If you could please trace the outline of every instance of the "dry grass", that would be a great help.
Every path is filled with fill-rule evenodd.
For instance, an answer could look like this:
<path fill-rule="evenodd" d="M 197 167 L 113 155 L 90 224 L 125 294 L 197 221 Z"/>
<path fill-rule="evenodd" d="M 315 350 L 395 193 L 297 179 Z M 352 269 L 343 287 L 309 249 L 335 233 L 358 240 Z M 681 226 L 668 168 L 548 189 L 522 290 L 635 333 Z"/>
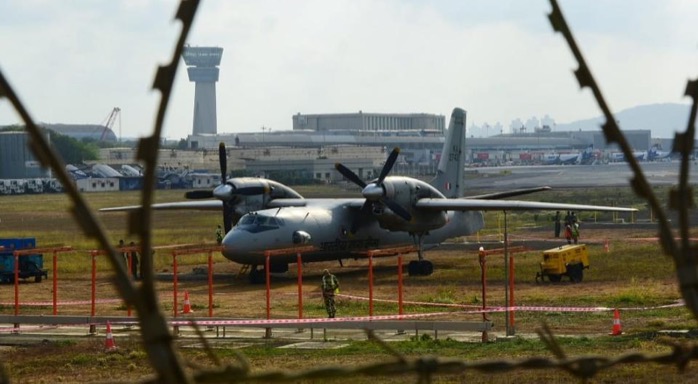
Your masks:
<path fill-rule="evenodd" d="M 584 283 L 536 284 L 534 279 L 540 260 L 539 252 L 535 251 L 516 255 L 516 302 L 521 305 L 540 306 L 584 306 L 629 307 L 652 306 L 671 303 L 680 298 L 674 275 L 673 264 L 662 254 L 657 243 L 625 239 L 652 237 L 654 232 L 631 230 L 585 230 L 582 237 L 591 244 L 591 269 L 586 271 Z M 21 382 L 62 381 L 96 381 L 110 378 L 110 372 L 119 371 L 119 380 L 132 381 L 152 374 L 137 339 L 120 342 L 120 353 L 113 355 L 103 355 L 101 339 L 22 348 L 0 349 L 0 355 L 12 377 Z M 67 211 L 68 205 L 61 195 L 2 197 L 2 236 L 36 236 L 39 246 L 58 243 L 75 246 L 76 250 L 60 258 L 58 301 L 86 300 L 90 291 L 88 250 L 93 246 L 75 228 Z M 433 276 L 405 279 L 405 300 L 474 305 L 481 305 L 480 268 L 474 251 L 452 248 L 432 251 L 427 256 L 436 264 Z M 545 321 L 557 335 L 580 335 L 582 342 L 570 342 L 565 348 L 572 354 L 604 354 L 610 347 L 606 341 L 596 345 L 588 340 L 604 339 L 611 328 L 612 316 L 609 312 L 571 313 L 551 310 L 547 312 L 516 312 L 516 334 L 531 334 Z M 350 348 L 328 354 L 303 351 L 280 351 L 269 344 L 243 349 L 254 369 L 280 368 L 295 369 L 311 368 L 307 363 L 310 358 L 314 365 L 337 363 L 357 365 L 375 362 L 377 356 L 389 357 L 383 352 L 356 340 Z M 658 330 L 693 328 L 696 322 L 685 308 L 621 312 L 626 334 L 611 353 L 618 354 L 634 351 L 658 352 L 667 350 L 653 336 Z M 229 275 L 214 282 L 214 316 L 259 318 L 265 316 L 265 294 L 263 288 L 232 277 L 240 267 L 217 255 L 214 272 Z M 540 342 L 529 341 L 521 344 L 465 345 L 448 343 L 406 342 L 397 347 L 408 356 L 429 354 L 479 360 L 547 355 Z M 209 212 L 157 212 L 154 245 L 212 242 L 219 217 Z M 365 260 L 348 260 L 342 269 L 335 263 L 308 264 L 304 269 L 304 316 L 321 317 L 325 315 L 318 293 L 320 270 L 330 268 L 336 272 L 342 284 L 342 293 L 368 297 L 368 279 Z M 272 316 L 276 318 L 295 318 L 298 310 L 295 266 L 287 276 L 276 277 L 272 284 Z M 563 381 L 571 377 L 559 371 L 527 371 L 522 373 L 485 376 L 476 373 L 443 377 L 435 382 L 485 381 L 506 382 Z M 600 381 L 635 380 L 652 377 L 651 381 L 668 382 L 694 376 L 679 376 L 673 368 L 636 365 L 620 368 L 599 377 Z M 375 261 L 375 298 L 397 299 L 395 257 Z M 492 256 L 488 261 L 488 306 L 504 305 L 502 256 Z M 207 315 L 208 289 L 204 280 L 180 281 L 179 292 L 188 291 L 197 316 Z M 21 300 L 51 302 L 51 282 L 36 283 L 20 284 Z M 94 208 L 138 203 L 136 193 L 88 195 Z M 97 298 L 117 298 L 109 279 L 112 275 L 107 262 L 99 262 Z M 115 241 L 120 238 L 130 239 L 125 230 L 126 214 L 100 214 Z M 368 315 L 367 302 L 339 299 L 339 315 Z M 172 312 L 172 282 L 166 280 L 156 283 L 162 306 L 168 314 Z M 172 272 L 172 259 L 167 251 L 156 251 L 156 272 Z M 126 315 L 126 309 L 121 303 L 97 305 L 97 315 Z M 552 230 L 516 230 L 517 239 L 552 238 Z M 185 259 L 179 273 L 187 274 L 205 262 L 205 255 Z M 88 306 L 60 306 L 59 314 L 88 314 Z M 41 307 L 22 307 L 21 314 L 51 314 L 51 306 Z M 376 303 L 375 314 L 395 313 L 397 305 Z M 200 351 L 182 350 L 188 360 L 204 363 L 205 359 Z M 157 201 L 179 200 L 181 192 L 158 192 Z M 453 312 L 446 320 L 478 320 L 480 316 Z M 0 286 L 0 302 L 11 302 L 11 286 Z M 490 314 L 497 332 L 503 332 L 503 314 Z M 424 312 L 436 309 L 422 306 L 406 306 L 406 312 Z M 610 236 L 611 253 L 605 253 L 602 243 Z M 229 364 L 235 361 L 226 350 L 219 350 Z M 0 313 L 12 314 L 12 306 L 0 308 Z M 402 382 L 406 378 L 397 376 L 386 382 Z"/>

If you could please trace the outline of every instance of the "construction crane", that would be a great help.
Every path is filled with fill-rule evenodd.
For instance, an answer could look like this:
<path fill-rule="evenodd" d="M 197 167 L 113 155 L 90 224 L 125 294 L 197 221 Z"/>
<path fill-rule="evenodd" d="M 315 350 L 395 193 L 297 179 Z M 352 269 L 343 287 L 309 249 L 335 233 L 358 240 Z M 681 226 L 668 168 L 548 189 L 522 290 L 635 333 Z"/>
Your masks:
<path fill-rule="evenodd" d="M 104 126 L 100 139 L 100 141 L 104 141 L 107 132 L 112 128 L 118 116 L 119 120 L 119 130 L 121 125 L 120 120 L 120 107 L 114 107 L 103 123 L 100 125 Z"/>

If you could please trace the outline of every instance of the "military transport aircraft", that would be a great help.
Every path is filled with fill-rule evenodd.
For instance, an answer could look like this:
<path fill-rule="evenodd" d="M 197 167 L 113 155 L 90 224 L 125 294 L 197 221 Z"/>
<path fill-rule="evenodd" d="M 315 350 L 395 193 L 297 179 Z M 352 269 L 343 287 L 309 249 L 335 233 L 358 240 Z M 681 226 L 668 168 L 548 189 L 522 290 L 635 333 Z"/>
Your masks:
<path fill-rule="evenodd" d="M 226 232 L 223 242 L 223 255 L 234 262 L 251 265 L 250 280 L 258 283 L 263 275 L 256 267 L 265 265 L 265 251 L 293 248 L 303 244 L 313 246 L 314 250 L 302 253 L 303 262 L 325 261 L 364 257 L 371 250 L 417 245 L 419 259 L 411 261 L 408 266 L 409 275 L 431 275 L 434 265 L 423 257 L 424 246 L 436 245 L 450 238 L 474 234 L 484 226 L 483 210 L 542 210 L 609 211 L 631 212 L 636 209 L 604 206 L 505 200 L 500 199 L 550 189 L 545 187 L 488 194 L 465 198 L 464 161 L 466 111 L 456 107 L 452 114 L 436 176 L 429 184 L 414 178 L 388 175 L 400 154 L 397 147 L 390 154 L 377 179 L 367 183 L 346 167 L 338 163 L 335 168 L 347 179 L 361 188 L 362 198 L 303 198 L 290 188 L 271 180 L 248 178 L 226 180 L 212 191 L 191 191 L 186 197 L 195 199 L 215 197 L 220 200 L 156 204 L 153 209 L 220 209 L 224 206 L 224 221 L 229 228 L 234 218 L 241 216 L 236 225 Z M 269 269 L 273 272 L 286 272 L 289 264 L 296 262 L 296 255 L 279 253 L 271 257 Z M 221 146 L 221 169 L 225 173 L 225 148 Z M 127 210 L 139 207 L 120 207 L 103 210 Z"/>

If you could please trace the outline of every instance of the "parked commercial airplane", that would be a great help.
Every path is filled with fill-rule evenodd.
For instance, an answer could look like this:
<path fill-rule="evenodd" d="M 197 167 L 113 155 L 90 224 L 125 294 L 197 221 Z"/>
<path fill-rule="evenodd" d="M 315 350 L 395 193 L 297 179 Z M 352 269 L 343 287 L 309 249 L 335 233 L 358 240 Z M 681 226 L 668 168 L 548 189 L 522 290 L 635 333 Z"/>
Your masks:
<path fill-rule="evenodd" d="M 581 159 L 582 153 L 547 153 L 542 157 L 543 165 L 564 165 L 579 164 Z"/>
<path fill-rule="evenodd" d="M 609 159 L 612 162 L 625 162 L 626 160 L 625 154 L 621 152 L 614 152 L 610 154 Z M 634 158 L 638 161 L 646 161 L 648 157 L 647 158 L 648 152 L 646 151 L 633 151 L 632 154 Z"/>
<path fill-rule="evenodd" d="M 227 204 L 226 212 L 234 210 L 237 215 L 249 209 L 223 239 L 223 255 L 234 262 L 251 265 L 250 280 L 258 282 L 263 275 L 256 267 L 265 265 L 265 251 L 288 249 L 302 245 L 314 246 L 313 250 L 302 254 L 303 262 L 339 260 L 366 256 L 367 251 L 413 245 L 418 246 L 418 260 L 411 261 L 408 267 L 409 275 L 431 275 L 434 265 L 424 258 L 423 249 L 430 245 L 436 245 L 450 238 L 474 234 L 484 226 L 483 210 L 536 210 L 613 211 L 629 212 L 635 209 L 601 206 L 505 200 L 500 199 L 548 189 L 545 187 L 475 196 L 467 198 L 462 197 L 465 191 L 464 170 L 465 126 L 466 112 L 456 107 L 452 114 L 436 176 L 429 184 L 415 178 L 388 175 L 399 155 L 399 149 L 395 148 L 389 156 L 377 179 L 367 183 L 343 165 L 336 163 L 336 170 L 362 189 L 362 198 L 322 198 L 304 199 L 290 188 L 269 180 L 258 180 L 259 185 L 252 185 L 256 179 L 242 179 L 248 184 L 242 188 L 232 185 L 237 179 L 228 180 L 213 191 L 197 191 L 187 194 L 189 198 L 217 197 Z M 222 205 L 220 201 L 208 201 L 155 204 L 153 209 L 212 209 L 216 203 L 219 210 Z M 275 254 L 271 258 L 271 272 L 283 272 L 288 270 L 288 264 L 297 262 L 293 252 L 286 254 Z M 255 200 L 255 204 L 242 203 L 230 204 L 237 201 Z M 280 197 L 271 197 L 277 189 L 281 189 Z M 134 209 L 138 207 L 122 207 L 108 210 Z M 226 221 L 230 221 L 231 214 L 227 214 Z M 220 160 L 223 170 L 225 160 Z M 226 154 L 223 147 L 221 158 Z"/>
<path fill-rule="evenodd" d="M 594 144 L 590 144 L 580 155 L 579 164 L 585 165 L 589 165 L 594 163 L 594 161 L 598 159 L 598 154 L 594 152 L 593 145 Z"/>
<path fill-rule="evenodd" d="M 670 159 L 672 154 L 672 152 L 668 151 L 663 151 L 661 150 L 659 145 L 655 144 L 647 151 L 647 155 L 646 157 L 647 161 L 657 161 L 661 160 Z"/>

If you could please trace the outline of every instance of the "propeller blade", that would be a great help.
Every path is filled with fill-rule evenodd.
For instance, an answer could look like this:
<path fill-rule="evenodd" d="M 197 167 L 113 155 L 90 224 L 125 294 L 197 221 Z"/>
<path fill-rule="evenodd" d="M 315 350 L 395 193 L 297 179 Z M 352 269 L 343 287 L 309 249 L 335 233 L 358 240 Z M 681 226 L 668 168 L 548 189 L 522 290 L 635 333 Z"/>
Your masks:
<path fill-rule="evenodd" d="M 378 181 L 376 181 L 376 184 L 380 184 L 391 170 L 398 157 L 400 150 L 397 146 L 391 152 L 382 170 L 379 176 Z"/>
<path fill-rule="evenodd" d="M 214 197 L 212 191 L 208 190 L 195 190 L 193 191 L 189 191 L 185 193 L 185 198 L 190 199 L 208 199 Z"/>
<path fill-rule="evenodd" d="M 221 182 L 223 185 L 226 181 L 227 173 L 227 155 L 225 145 L 222 141 L 219 145 L 219 162 L 221 174 Z"/>
<path fill-rule="evenodd" d="M 232 210 L 231 203 L 230 205 L 227 201 L 223 201 L 223 221 L 225 233 L 226 235 L 232 228 Z"/>
<path fill-rule="evenodd" d="M 224 228 L 226 235 L 232 228 L 232 208 L 229 202 L 232 197 L 232 186 L 226 184 L 227 174 L 227 155 L 225 145 L 222 141 L 219 145 L 219 162 L 221 174 L 221 185 L 214 190 L 219 198 L 223 201 L 223 220 Z"/>
<path fill-rule="evenodd" d="M 341 173 L 344 177 L 363 188 L 367 187 L 366 186 L 365 182 L 358 177 L 355 173 L 340 163 L 336 163 L 335 165 L 335 169 Z"/>
<path fill-rule="evenodd" d="M 385 199 L 382 201 L 396 214 L 402 218 L 407 221 L 411 221 L 412 217 L 410 213 L 404 208 L 399 204 L 391 200 Z"/>

